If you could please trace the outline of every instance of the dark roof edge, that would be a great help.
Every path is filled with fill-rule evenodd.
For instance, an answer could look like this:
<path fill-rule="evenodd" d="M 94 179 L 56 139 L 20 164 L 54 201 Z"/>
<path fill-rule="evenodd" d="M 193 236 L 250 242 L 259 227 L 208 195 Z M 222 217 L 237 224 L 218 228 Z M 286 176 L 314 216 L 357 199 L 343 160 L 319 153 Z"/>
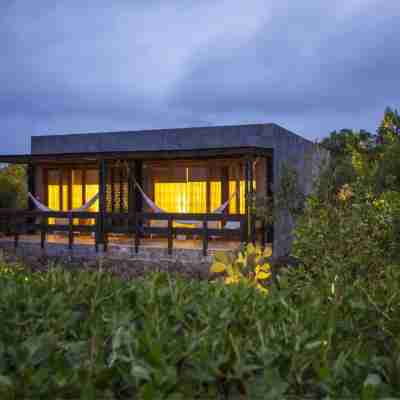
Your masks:
<path fill-rule="evenodd" d="M 46 134 L 32 135 L 30 139 L 46 137 L 69 136 L 95 135 L 110 134 L 130 134 L 134 133 L 139 134 L 145 134 L 169 132 L 175 132 L 177 131 L 182 132 L 186 130 L 194 130 L 215 129 L 228 128 L 251 127 L 264 127 L 268 126 L 272 127 L 276 127 L 283 131 L 287 133 L 295 136 L 301 139 L 313 143 L 309 140 L 285 128 L 278 124 L 274 123 L 252 123 L 248 124 L 224 125 L 201 126 L 187 127 L 171 128 L 149 129 L 128 130 L 118 131 L 87 132 L 75 133 L 64 133 Z"/>
<path fill-rule="evenodd" d="M 52 161 L 64 161 L 59 158 L 65 158 L 66 161 L 75 159 L 78 161 L 108 159 L 117 159 L 120 157 L 126 157 L 132 159 L 136 157 L 139 159 L 164 158 L 185 158 L 183 157 L 193 158 L 197 157 L 204 158 L 208 156 L 212 157 L 233 155 L 237 156 L 249 154 L 271 154 L 272 149 L 260 147 L 246 146 L 248 147 L 237 147 L 197 149 L 158 150 L 136 151 L 120 151 L 98 152 L 62 153 L 34 154 L 0 155 L 0 163 L 18 163 L 25 164 L 31 162 Z"/>

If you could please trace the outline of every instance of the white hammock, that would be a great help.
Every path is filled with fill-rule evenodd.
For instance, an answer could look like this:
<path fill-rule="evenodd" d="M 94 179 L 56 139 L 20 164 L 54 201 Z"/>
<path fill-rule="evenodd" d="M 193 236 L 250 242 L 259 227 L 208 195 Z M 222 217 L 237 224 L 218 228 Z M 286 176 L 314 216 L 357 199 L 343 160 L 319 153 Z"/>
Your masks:
<path fill-rule="evenodd" d="M 95 204 L 99 197 L 99 193 L 98 193 L 94 196 L 90 199 L 90 200 L 80 207 L 69 210 L 68 212 L 83 212 L 87 210 Z M 39 210 L 45 212 L 57 212 L 57 210 L 54 210 L 49 208 L 37 199 L 29 192 L 28 191 L 28 196 Z"/>
<path fill-rule="evenodd" d="M 164 210 L 157 206 L 146 194 L 137 182 L 135 182 L 135 184 L 144 199 L 150 208 L 156 213 L 166 213 L 168 212 Z M 220 206 L 211 212 L 213 214 L 221 214 L 226 208 L 231 200 L 236 194 L 236 192 L 234 192 L 229 199 Z M 203 221 L 193 220 L 176 220 L 177 223 L 185 225 L 190 225 L 201 226 L 202 222 Z"/>

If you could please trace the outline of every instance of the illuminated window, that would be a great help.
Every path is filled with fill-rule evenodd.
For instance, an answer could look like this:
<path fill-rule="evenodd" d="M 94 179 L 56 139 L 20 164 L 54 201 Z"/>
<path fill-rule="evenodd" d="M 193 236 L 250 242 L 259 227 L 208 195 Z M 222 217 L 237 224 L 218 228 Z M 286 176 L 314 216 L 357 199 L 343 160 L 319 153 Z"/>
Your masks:
<path fill-rule="evenodd" d="M 60 171 L 52 169 L 48 171 L 48 207 L 56 211 L 60 211 Z M 56 219 L 53 218 L 49 218 L 49 223 L 54 224 Z"/>
<path fill-rule="evenodd" d="M 47 190 L 48 196 L 47 201 L 48 207 L 56 211 L 68 211 L 72 209 L 78 208 L 91 199 L 98 193 L 99 187 L 98 170 L 94 169 L 85 170 L 81 169 L 67 169 L 49 169 L 47 172 L 47 179 L 48 185 Z M 94 220 L 83 220 L 79 221 L 75 219 L 73 224 L 82 223 L 94 223 Z M 98 201 L 87 211 L 98 211 L 99 205 Z M 49 217 L 49 223 L 54 225 L 55 219 Z M 69 203 L 71 198 L 72 204 Z"/>
<path fill-rule="evenodd" d="M 204 181 L 199 181 L 197 182 L 179 182 L 175 183 L 163 182 L 156 182 L 154 186 L 154 196 L 157 206 L 168 212 L 185 213 L 207 213 L 206 202 L 206 197 L 207 183 Z M 210 205 L 212 211 L 221 205 L 221 182 L 210 182 Z"/>
<path fill-rule="evenodd" d="M 237 213 L 237 200 L 236 196 L 233 196 L 233 193 L 235 193 L 237 184 L 236 181 L 229 181 L 229 195 L 231 199 L 229 205 L 229 209 L 231 214 L 233 214 Z M 242 180 L 240 181 L 239 194 L 240 209 L 239 213 L 244 215 L 245 211 L 245 182 L 246 181 Z M 256 182 L 254 179 L 253 183 L 254 187 L 254 191 L 256 188 Z"/>
<path fill-rule="evenodd" d="M 91 200 L 99 191 L 99 183 L 98 170 L 88 170 L 86 171 L 85 182 L 85 203 Z M 88 211 L 97 212 L 99 211 L 99 201 L 97 200 L 94 204 Z"/>

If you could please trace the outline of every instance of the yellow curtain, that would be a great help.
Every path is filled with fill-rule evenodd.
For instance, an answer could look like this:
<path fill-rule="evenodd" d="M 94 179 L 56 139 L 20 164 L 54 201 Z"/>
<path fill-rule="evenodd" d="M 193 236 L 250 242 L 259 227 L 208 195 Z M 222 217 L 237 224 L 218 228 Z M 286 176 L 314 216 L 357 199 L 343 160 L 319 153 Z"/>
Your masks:
<path fill-rule="evenodd" d="M 221 206 L 221 182 L 219 181 L 211 181 L 210 184 L 210 212 L 211 212 Z"/>
<path fill-rule="evenodd" d="M 186 185 L 187 207 L 187 212 L 192 213 L 206 213 L 206 182 L 188 182 Z"/>
<path fill-rule="evenodd" d="M 156 205 L 168 212 L 185 213 L 206 213 L 206 191 L 207 183 L 204 181 L 191 181 L 187 182 L 169 183 L 156 182 L 154 186 L 154 197 Z M 221 182 L 210 182 L 210 203 L 211 211 L 217 208 L 221 205 Z"/>
<path fill-rule="evenodd" d="M 60 170 L 48 170 L 48 207 L 56 211 L 60 211 Z M 49 218 L 49 224 L 55 224 L 55 218 Z"/>
<path fill-rule="evenodd" d="M 187 212 L 187 199 L 185 187 L 187 183 L 161 183 L 159 182 L 154 185 L 154 200 L 158 207 L 163 209 L 168 212 L 177 213 Z"/>
<path fill-rule="evenodd" d="M 72 170 L 72 208 L 78 208 L 82 206 L 83 204 L 82 200 L 83 195 L 82 180 L 82 174 L 83 176 L 82 170 Z M 74 219 L 73 222 L 75 224 L 79 224 L 80 221 L 78 219 Z"/>
<path fill-rule="evenodd" d="M 92 199 L 99 191 L 99 175 L 98 170 L 86 170 L 85 181 L 85 203 Z M 95 212 L 99 212 L 99 202 L 98 200 L 86 211 Z M 86 220 L 88 224 L 92 225 L 96 224 L 94 219 L 89 219 L 91 220 Z"/>
<path fill-rule="evenodd" d="M 239 188 L 240 208 L 239 213 L 244 215 L 245 211 L 245 181 L 241 179 Z M 233 214 L 237 213 L 236 204 L 236 196 L 235 196 L 231 198 L 229 205 L 229 209 L 231 214 Z M 236 191 L 236 182 L 235 180 L 231 180 L 230 182 L 229 180 L 229 196 L 231 197 Z M 256 190 L 256 182 L 257 181 L 253 180 L 254 190 Z"/>
<path fill-rule="evenodd" d="M 86 172 L 85 187 L 85 203 L 92 199 L 99 191 L 99 185 L 98 170 L 87 170 Z M 97 212 L 99 211 L 99 201 L 97 200 L 94 204 L 88 211 Z"/>

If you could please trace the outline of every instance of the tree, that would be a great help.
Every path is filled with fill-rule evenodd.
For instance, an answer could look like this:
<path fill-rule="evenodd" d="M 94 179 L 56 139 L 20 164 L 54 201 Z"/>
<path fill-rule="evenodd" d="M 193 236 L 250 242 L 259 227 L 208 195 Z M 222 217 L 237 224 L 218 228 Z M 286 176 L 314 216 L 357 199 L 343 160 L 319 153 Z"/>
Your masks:
<path fill-rule="evenodd" d="M 17 165 L 12 165 L 8 166 L 3 166 L 0 170 L 0 208 L 27 208 L 27 195 L 26 172 L 25 167 Z"/>
<path fill-rule="evenodd" d="M 383 118 L 379 126 L 377 131 L 378 133 L 377 140 L 379 144 L 386 144 L 391 143 L 395 140 L 400 138 L 400 116 L 397 110 L 395 108 L 394 110 L 389 107 L 388 106 L 385 110 Z"/>

